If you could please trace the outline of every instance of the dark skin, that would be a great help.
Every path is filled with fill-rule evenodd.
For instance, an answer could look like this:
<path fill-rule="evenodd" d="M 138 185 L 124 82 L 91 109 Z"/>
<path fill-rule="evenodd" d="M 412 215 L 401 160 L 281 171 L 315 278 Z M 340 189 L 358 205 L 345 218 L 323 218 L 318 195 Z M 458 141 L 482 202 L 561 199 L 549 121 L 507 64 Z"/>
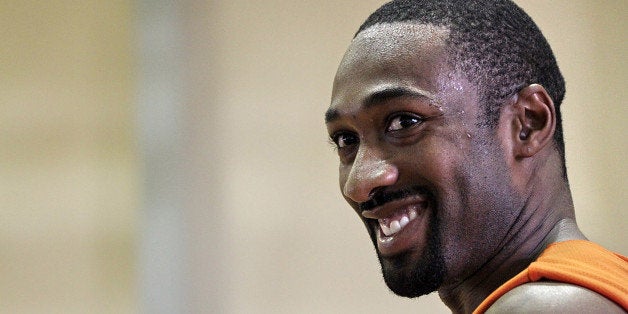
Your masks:
<path fill-rule="evenodd" d="M 340 188 L 344 197 L 363 221 L 377 250 L 387 284 L 398 294 L 406 295 L 407 291 L 403 279 L 421 264 L 442 262 L 442 273 L 437 289 L 442 300 L 454 313 L 469 313 L 496 288 L 527 266 L 551 243 L 572 239 L 586 239 L 575 224 L 573 205 L 568 185 L 562 175 L 561 159 L 552 139 L 556 124 L 554 104 L 543 86 L 533 84 L 512 95 L 502 108 L 498 125 L 493 128 L 484 126 L 477 88 L 460 73 L 453 72 L 446 61 L 445 41 L 448 35 L 448 29 L 408 23 L 375 25 L 362 32 L 354 39 L 340 65 L 334 83 L 331 105 L 326 115 L 328 132 L 338 148 Z M 543 297 L 522 303 L 528 296 L 543 295 L 547 289 L 560 294 L 551 300 L 553 304 L 589 306 L 596 311 L 622 310 L 614 303 L 589 290 L 566 284 L 531 283 L 511 291 L 491 307 L 492 312 L 512 311 L 513 305 L 524 312 L 551 308 Z M 376 196 L 403 190 L 416 191 L 395 199 L 365 206 Z M 393 221 L 404 221 L 403 227 L 391 236 L 382 231 Z M 426 254 L 431 243 L 438 243 L 437 254 Z"/>

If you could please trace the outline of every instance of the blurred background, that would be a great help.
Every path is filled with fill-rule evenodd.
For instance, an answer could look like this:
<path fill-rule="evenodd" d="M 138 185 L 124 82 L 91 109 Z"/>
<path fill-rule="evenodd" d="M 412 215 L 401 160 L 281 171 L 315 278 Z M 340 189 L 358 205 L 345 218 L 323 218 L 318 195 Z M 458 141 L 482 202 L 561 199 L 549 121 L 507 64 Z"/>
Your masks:
<path fill-rule="evenodd" d="M 212 1 L 102 1 L 92 0 L 16 1 L 0 0 L 0 281 L 0 313 L 370 313 L 393 312 L 448 313 L 435 294 L 413 301 L 393 296 L 384 285 L 369 238 L 360 221 L 342 199 L 337 186 L 337 159 L 328 142 L 322 118 L 329 101 L 333 76 L 344 51 L 361 22 L 385 1 L 363 0 L 329 1 L 248 0 Z M 580 226 L 590 239 L 623 254 L 628 255 L 626 198 L 626 110 L 627 0 L 516 1 L 535 19 L 551 43 L 567 82 L 567 93 L 563 108 L 569 175 Z"/>

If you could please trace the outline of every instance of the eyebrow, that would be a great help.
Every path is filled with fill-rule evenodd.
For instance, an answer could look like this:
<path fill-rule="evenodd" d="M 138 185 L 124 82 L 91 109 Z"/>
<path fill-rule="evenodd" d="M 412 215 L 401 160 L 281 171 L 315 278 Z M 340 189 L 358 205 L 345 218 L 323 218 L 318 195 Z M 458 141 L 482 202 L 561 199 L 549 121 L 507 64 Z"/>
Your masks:
<path fill-rule="evenodd" d="M 362 107 L 364 109 L 369 108 L 376 105 L 385 103 L 385 101 L 392 99 L 401 97 L 422 98 L 432 102 L 433 98 L 430 94 L 412 89 L 404 87 L 389 87 L 374 92 L 367 97 L 363 102 Z M 326 124 L 334 121 L 340 118 L 340 114 L 338 110 L 334 108 L 331 108 L 326 111 L 325 116 L 325 122 Z"/>

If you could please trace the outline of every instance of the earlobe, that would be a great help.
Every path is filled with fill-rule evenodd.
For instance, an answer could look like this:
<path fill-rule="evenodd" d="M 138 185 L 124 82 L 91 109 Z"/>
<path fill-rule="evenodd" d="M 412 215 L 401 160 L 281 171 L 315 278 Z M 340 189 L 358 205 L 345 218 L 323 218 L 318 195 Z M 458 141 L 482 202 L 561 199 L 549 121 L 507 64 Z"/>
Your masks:
<path fill-rule="evenodd" d="M 518 94 L 514 105 L 515 109 L 517 122 L 514 136 L 515 142 L 515 153 L 517 158 L 525 158 L 533 156 L 543 149 L 547 145 L 552 141 L 556 125 L 556 119 L 554 103 L 549 95 L 543 86 L 537 84 L 533 84 L 521 90 Z"/>

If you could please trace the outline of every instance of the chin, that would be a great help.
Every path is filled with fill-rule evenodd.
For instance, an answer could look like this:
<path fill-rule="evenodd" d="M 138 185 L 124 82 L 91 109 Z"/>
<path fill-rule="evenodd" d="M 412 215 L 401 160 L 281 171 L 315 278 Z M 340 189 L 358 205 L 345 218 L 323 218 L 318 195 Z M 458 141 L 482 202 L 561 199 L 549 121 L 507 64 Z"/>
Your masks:
<path fill-rule="evenodd" d="M 410 256 L 414 254 L 405 253 L 394 257 L 380 258 L 384 280 L 387 285 L 392 292 L 400 296 L 411 298 L 429 294 L 437 290 L 443 282 L 445 271 L 442 259 L 422 258 L 418 261 Z"/>
<path fill-rule="evenodd" d="M 435 217 L 430 223 L 430 231 L 428 244 L 424 252 L 411 251 L 388 257 L 378 256 L 382 269 L 384 280 L 387 285 L 392 292 L 400 296 L 411 298 L 429 294 L 439 289 L 443 282 L 446 274 L 446 269 L 442 252 L 437 220 Z"/>

